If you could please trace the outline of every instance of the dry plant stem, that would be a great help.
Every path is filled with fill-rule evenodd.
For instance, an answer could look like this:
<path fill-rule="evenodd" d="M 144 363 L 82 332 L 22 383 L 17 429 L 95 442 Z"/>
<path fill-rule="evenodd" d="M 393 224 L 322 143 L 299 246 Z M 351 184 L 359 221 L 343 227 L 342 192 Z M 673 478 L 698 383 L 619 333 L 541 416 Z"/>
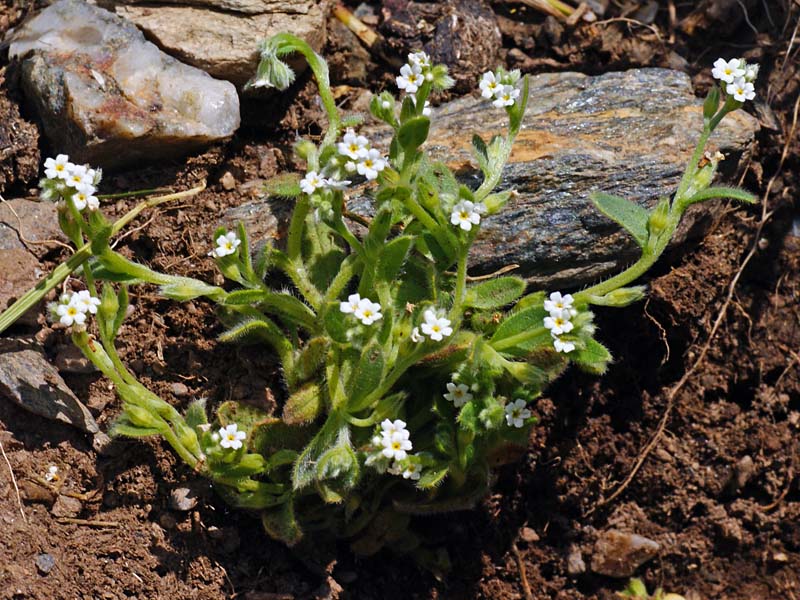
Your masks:
<path fill-rule="evenodd" d="M 563 20 L 572 15 L 575 9 L 559 0 L 518 0 L 523 4 L 547 14 Z"/>
<path fill-rule="evenodd" d="M 648 443 L 639 455 L 631 471 L 620 486 L 608 497 L 599 501 L 596 506 L 602 506 L 615 500 L 630 484 L 649 455 L 659 442 L 665 430 L 674 405 L 674 399 L 689 379 L 697 370 L 706 357 L 711 345 L 732 301 L 738 282 L 745 269 L 758 250 L 758 245 L 764 226 L 774 213 L 767 210 L 767 203 L 773 185 L 782 170 L 792 140 L 795 134 L 800 106 L 800 96 L 799 94 L 794 106 L 792 124 L 785 143 L 778 167 L 775 173 L 770 179 L 762 199 L 762 214 L 755 232 L 751 247 L 729 285 L 727 296 L 717 316 L 707 339 L 697 359 L 678 382 L 670 391 L 667 398 L 667 406 L 656 430 Z"/>
<path fill-rule="evenodd" d="M 20 492 L 16 480 L 14 473 L 9 460 L 5 452 L 2 442 L 0 442 L 0 451 L 2 454 L 8 468 L 16 495 L 20 513 L 25 524 L 29 523 L 24 512 Z"/>
<path fill-rule="evenodd" d="M 336 4 L 332 10 L 333 15 L 352 31 L 365 45 L 371 48 L 380 38 L 378 34 L 354 15 L 351 11 L 341 4 Z"/>
<path fill-rule="evenodd" d="M 73 272 L 81 266 L 91 255 L 91 244 L 87 243 L 78 249 L 66 262 L 59 265 L 32 289 L 22 296 L 0 315 L 0 334 L 45 296 L 51 290 L 57 286 Z M 153 198 L 141 203 L 113 224 L 112 229 L 112 235 L 116 234 L 143 211 L 167 202 L 196 195 L 205 189 L 205 181 L 202 184 L 186 191 Z"/>
<path fill-rule="evenodd" d="M 516 558 L 520 575 L 520 580 L 526 600 L 535 600 L 528 581 L 525 567 L 525 563 L 516 543 L 512 543 L 512 549 Z"/>

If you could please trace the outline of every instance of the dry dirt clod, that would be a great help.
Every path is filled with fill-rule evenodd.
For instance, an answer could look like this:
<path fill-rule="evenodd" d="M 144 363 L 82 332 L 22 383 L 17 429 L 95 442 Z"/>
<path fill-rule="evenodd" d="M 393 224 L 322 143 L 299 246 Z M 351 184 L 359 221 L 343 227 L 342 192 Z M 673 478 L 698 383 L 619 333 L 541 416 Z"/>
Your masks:
<path fill-rule="evenodd" d="M 591 562 L 591 570 L 598 574 L 619 578 L 630 577 L 639 566 L 656 556 L 661 547 L 658 543 L 648 538 L 639 535 L 613 530 L 609 530 L 601 533 L 594 547 Z"/>
<path fill-rule="evenodd" d="M 572 546 L 567 557 L 567 573 L 572 576 L 577 576 L 586 572 L 586 564 L 581 553 L 580 549 L 575 546 Z"/>
<path fill-rule="evenodd" d="M 83 508 L 82 503 L 78 499 L 63 495 L 59 495 L 51 509 L 51 514 L 58 518 L 70 518 L 75 517 L 80 514 Z"/>

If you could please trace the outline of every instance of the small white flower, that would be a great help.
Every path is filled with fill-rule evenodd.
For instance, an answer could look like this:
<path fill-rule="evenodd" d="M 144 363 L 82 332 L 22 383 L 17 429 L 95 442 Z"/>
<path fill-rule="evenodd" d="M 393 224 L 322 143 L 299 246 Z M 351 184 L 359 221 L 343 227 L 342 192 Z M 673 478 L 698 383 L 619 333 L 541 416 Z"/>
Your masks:
<path fill-rule="evenodd" d="M 99 210 L 100 201 L 95 195 L 90 195 L 86 197 L 87 208 L 91 211 Z"/>
<path fill-rule="evenodd" d="M 369 141 L 365 136 L 357 135 L 352 128 L 348 128 L 343 138 L 343 141 L 338 144 L 338 149 L 339 153 L 352 159 L 357 160 L 363 157 L 368 153 L 369 145 Z"/>
<path fill-rule="evenodd" d="M 412 65 L 408 64 L 404 64 L 400 71 L 400 75 L 396 79 L 397 86 L 400 90 L 404 90 L 407 94 L 412 94 L 416 93 L 423 82 L 422 68 L 417 64 Z"/>
<path fill-rule="evenodd" d="M 373 302 L 366 298 L 362 298 L 359 302 L 354 314 L 364 325 L 369 325 L 382 318 L 380 304 Z"/>
<path fill-rule="evenodd" d="M 575 350 L 575 346 L 573 342 L 569 341 L 565 341 L 556 335 L 552 335 L 553 340 L 553 344 L 556 351 L 560 353 L 569 353 Z"/>
<path fill-rule="evenodd" d="M 246 432 L 238 430 L 238 425 L 234 423 L 219 430 L 220 441 L 219 442 L 221 447 L 228 449 L 240 449 L 243 445 L 243 440 L 245 440 L 247 436 Z"/>
<path fill-rule="evenodd" d="M 485 213 L 486 207 L 481 203 L 474 203 L 468 200 L 462 200 L 453 207 L 451 214 L 451 224 L 455 225 L 466 231 L 470 231 L 473 225 L 478 225 L 481 220 L 481 214 Z"/>
<path fill-rule="evenodd" d="M 357 168 L 357 164 L 355 162 L 351 161 L 347 161 L 344 166 L 345 166 L 345 170 L 350 173 L 352 173 L 356 172 Z"/>
<path fill-rule="evenodd" d="M 235 253 L 241 243 L 241 241 L 235 232 L 230 232 L 219 236 L 216 240 L 217 247 L 212 252 L 216 257 L 221 258 Z"/>
<path fill-rule="evenodd" d="M 386 162 L 377 149 L 370 149 L 366 155 L 362 157 L 360 161 L 357 165 L 357 169 L 358 173 L 366 177 L 367 180 L 375 180 L 380 172 L 385 168 Z"/>
<path fill-rule="evenodd" d="M 420 333 L 419 327 L 414 327 L 412 330 L 410 337 L 411 341 L 415 343 L 419 343 L 419 342 L 423 341 L 423 337 Z"/>
<path fill-rule="evenodd" d="M 429 117 L 431 114 L 430 102 L 427 100 L 425 100 L 422 112 L 423 117 L 424 116 Z M 416 107 L 416 98 L 415 96 L 411 96 L 413 102 Z"/>
<path fill-rule="evenodd" d="M 71 301 L 67 304 L 59 304 L 56 310 L 60 323 L 66 326 L 71 326 L 76 325 L 80 326 L 85 324 L 86 316 L 85 312 L 81 311 L 80 307 L 74 302 Z"/>
<path fill-rule="evenodd" d="M 389 436 L 382 436 L 381 445 L 383 446 L 382 453 L 384 457 L 400 461 L 404 460 L 407 456 L 407 452 L 411 450 L 413 446 L 407 436 L 407 432 L 396 432 Z"/>
<path fill-rule="evenodd" d="M 519 428 L 523 427 L 524 421 L 530 417 L 532 413 L 526 406 L 525 400 L 517 399 L 515 401 L 505 406 L 505 412 L 507 425 Z"/>
<path fill-rule="evenodd" d="M 89 174 L 87 168 L 82 165 L 73 165 L 66 179 L 67 184 L 77 189 L 81 186 L 88 185 L 93 187 L 94 180 L 94 176 Z"/>
<path fill-rule="evenodd" d="M 309 171 L 300 182 L 300 186 L 302 191 L 307 194 L 313 194 L 316 190 L 325 186 L 327 182 L 324 178 L 319 175 L 316 171 Z"/>
<path fill-rule="evenodd" d="M 743 78 L 740 77 L 733 83 L 728 84 L 726 90 L 728 94 L 733 96 L 736 101 L 740 102 L 744 102 L 748 100 L 753 100 L 755 97 L 754 87 L 753 83 L 747 81 Z"/>
<path fill-rule="evenodd" d="M 429 309 L 424 312 L 424 318 L 425 322 L 420 326 L 423 333 L 435 341 L 441 341 L 443 338 L 451 335 L 453 331 L 450 320 L 443 318 L 437 317 L 435 312 Z"/>
<path fill-rule="evenodd" d="M 567 309 L 567 310 L 571 309 L 575 298 L 570 294 L 563 295 L 559 292 L 554 292 L 550 294 L 549 299 L 544 301 L 544 309 L 551 313 Z"/>
<path fill-rule="evenodd" d="M 402 477 L 408 480 L 408 479 L 416 481 L 420 479 L 422 469 L 420 465 L 412 462 L 408 462 L 402 472 Z"/>
<path fill-rule="evenodd" d="M 408 64 L 414 66 L 418 66 L 420 70 L 428 68 L 431 66 L 431 60 L 429 56 L 426 52 L 422 51 L 419 51 L 408 54 Z"/>
<path fill-rule="evenodd" d="M 572 330 L 574 326 L 570 321 L 571 315 L 568 309 L 558 311 L 553 311 L 550 316 L 544 318 L 544 327 L 550 330 L 552 334 L 559 335 L 566 333 Z"/>
<path fill-rule="evenodd" d="M 388 474 L 397 476 L 402 475 L 403 469 L 398 462 L 394 462 L 386 471 Z"/>
<path fill-rule="evenodd" d="M 482 97 L 488 99 L 494 98 L 498 92 L 502 91 L 502 86 L 492 71 L 484 72 L 479 83 L 479 88 L 480 88 Z"/>
<path fill-rule="evenodd" d="M 356 293 L 348 296 L 347 302 L 340 302 L 340 310 L 342 313 L 349 314 L 355 313 L 358 308 L 361 299 L 360 295 Z"/>
<path fill-rule="evenodd" d="M 58 474 L 59 469 L 56 465 L 52 465 L 48 467 L 47 475 L 46 473 L 45 478 L 46 482 L 58 481 L 60 478 Z"/>
<path fill-rule="evenodd" d="M 382 100 L 381 105 L 381 107 L 385 110 L 389 110 L 391 107 L 392 109 L 392 103 L 388 100 Z"/>
<path fill-rule="evenodd" d="M 73 186 L 77 191 L 84 193 L 87 197 L 95 194 L 96 190 L 95 186 L 90 183 L 83 182 Z"/>
<path fill-rule="evenodd" d="M 760 68 L 758 64 L 755 63 L 751 64 L 746 64 L 744 78 L 746 82 L 754 83 L 757 78 Z"/>
<path fill-rule="evenodd" d="M 334 177 L 326 178 L 326 187 L 335 190 L 340 190 L 345 189 L 351 184 L 351 180 L 339 180 Z"/>
<path fill-rule="evenodd" d="M 403 434 L 407 440 L 409 436 L 407 425 L 403 420 L 397 419 L 393 421 L 386 419 L 381 423 L 382 435 L 384 437 L 390 437 L 396 433 Z M 378 443 L 381 443 L 379 438 Z"/>
<path fill-rule="evenodd" d="M 97 308 L 101 303 L 100 299 L 92 296 L 88 290 L 82 290 L 73 295 L 71 300 L 82 312 L 86 313 L 97 314 Z"/>
<path fill-rule="evenodd" d="M 712 73 L 713 77 L 727 83 L 734 83 L 736 79 L 743 77 L 745 74 L 745 70 L 740 59 L 736 58 L 726 61 L 721 57 L 714 62 Z"/>
<path fill-rule="evenodd" d="M 500 108 L 514 105 L 520 94 L 520 90 L 510 85 L 504 85 L 501 91 L 497 94 L 495 99 L 492 103 L 494 107 Z"/>
<path fill-rule="evenodd" d="M 69 162 L 68 155 L 62 154 L 58 154 L 55 159 L 51 158 L 47 158 L 44 164 L 46 177 L 50 179 L 61 179 L 66 180 L 69 176 L 71 169 L 74 166 Z"/>
<path fill-rule="evenodd" d="M 220 438 L 220 437 L 219 433 L 215 432 L 211 434 L 211 440 L 216 443 L 217 442 L 219 442 Z"/>
<path fill-rule="evenodd" d="M 442 396 L 449 401 L 453 402 L 454 407 L 459 408 L 461 407 L 473 398 L 473 396 L 469 391 L 469 387 L 464 384 L 456 384 L 449 381 L 446 386 L 448 391 Z"/>
<path fill-rule="evenodd" d="M 72 201 L 78 211 L 82 211 L 87 207 L 91 210 L 97 210 L 99 207 L 99 201 L 97 197 L 87 193 L 82 190 L 76 190 L 72 197 Z"/>

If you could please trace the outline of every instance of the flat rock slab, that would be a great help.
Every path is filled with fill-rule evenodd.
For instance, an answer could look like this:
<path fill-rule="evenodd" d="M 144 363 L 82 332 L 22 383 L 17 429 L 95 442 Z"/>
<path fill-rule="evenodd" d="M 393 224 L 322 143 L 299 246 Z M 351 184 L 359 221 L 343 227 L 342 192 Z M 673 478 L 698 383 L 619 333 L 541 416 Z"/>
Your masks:
<path fill-rule="evenodd" d="M 22 88 L 43 123 L 45 133 L 56 151 L 67 153 L 74 160 L 90 162 L 108 168 L 173 157 L 230 137 L 240 125 L 239 102 L 235 87 L 228 82 L 216 80 L 203 71 L 182 63 L 159 50 L 132 23 L 82 0 L 59 0 L 10 34 L 9 57 L 19 59 Z"/>
<path fill-rule="evenodd" d="M 597 211 L 588 198 L 596 190 L 627 197 L 650 209 L 660 197 L 673 194 L 702 126 L 702 102 L 694 96 L 689 77 L 680 72 L 662 69 L 637 69 L 594 76 L 572 73 L 543 74 L 531 78 L 529 106 L 509 164 L 505 168 L 500 188 L 519 191 L 500 213 L 486 219 L 471 254 L 471 274 L 488 273 L 513 263 L 521 265 L 517 272 L 535 286 L 547 289 L 587 285 L 622 268 L 638 257 L 638 247 L 618 226 Z M 481 176 L 471 154 L 471 136 L 478 132 L 487 140 L 507 129 L 506 113 L 477 97 L 456 100 L 433 110 L 428 147 L 433 155 L 449 164 L 467 184 L 478 186 Z M 222 223 L 244 222 L 256 243 L 284 238 L 290 205 L 284 199 L 266 199 L 237 207 L 227 212 Z M 723 166 L 735 171 L 738 156 L 752 144 L 758 121 L 741 111 L 728 116 L 712 136 L 710 147 L 732 156 Z M 680 244 L 715 206 L 712 202 L 690 209 L 674 241 Z M 387 149 L 391 134 L 386 127 L 371 125 L 362 129 L 376 147 Z M 362 197 L 349 200 L 348 208 L 356 213 L 371 214 L 370 200 Z"/>
<path fill-rule="evenodd" d="M 156 5 L 120 0 L 103 0 L 102 4 L 134 23 L 152 40 L 168 53 L 218 78 L 228 80 L 240 88 L 255 74 L 259 59 L 258 44 L 267 37 L 280 32 L 290 32 L 308 42 L 315 50 L 319 50 L 326 41 L 327 3 L 310 0 L 202 0 L 170 1 Z M 305 62 L 295 61 L 292 65 L 304 69 Z"/>

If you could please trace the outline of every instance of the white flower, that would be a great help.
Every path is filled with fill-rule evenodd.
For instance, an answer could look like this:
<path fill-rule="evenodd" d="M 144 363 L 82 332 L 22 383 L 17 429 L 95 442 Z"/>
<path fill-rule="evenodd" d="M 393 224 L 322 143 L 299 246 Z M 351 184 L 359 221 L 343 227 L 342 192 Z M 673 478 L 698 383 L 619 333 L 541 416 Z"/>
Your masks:
<path fill-rule="evenodd" d="M 238 431 L 238 425 L 235 422 L 219 430 L 220 442 L 220 446 L 227 449 L 240 449 L 243 445 L 243 440 L 245 440 L 247 435 L 245 431 Z"/>
<path fill-rule="evenodd" d="M 386 162 L 377 149 L 370 149 L 366 155 L 362 157 L 360 161 L 357 165 L 357 169 L 358 173 L 366 177 L 367 180 L 375 180 L 377 177 L 379 172 L 385 168 Z"/>
<path fill-rule="evenodd" d="M 553 344 L 556 351 L 560 353 L 569 353 L 575 350 L 575 346 L 573 342 L 563 340 L 556 335 L 552 335 L 553 340 Z"/>
<path fill-rule="evenodd" d="M 498 92 L 502 91 L 502 86 L 492 71 L 484 72 L 479 83 L 479 88 L 480 88 L 482 97 L 489 99 L 494 98 Z"/>
<path fill-rule="evenodd" d="M 714 62 L 712 73 L 713 77 L 727 83 L 734 83 L 736 79 L 745 76 L 745 70 L 740 59 L 736 58 L 726 61 L 721 57 Z"/>
<path fill-rule="evenodd" d="M 423 337 L 420 333 L 419 327 L 414 327 L 412 330 L 410 338 L 412 342 L 417 343 L 423 341 Z"/>
<path fill-rule="evenodd" d="M 97 314 L 97 308 L 101 303 L 100 299 L 92 296 L 88 290 L 83 290 L 76 293 L 72 296 L 71 302 L 75 304 L 82 312 L 86 313 Z"/>
<path fill-rule="evenodd" d="M 423 117 L 424 116 L 429 117 L 431 114 L 430 102 L 427 100 L 425 100 L 422 112 Z M 411 96 L 413 102 L 416 107 L 416 98 L 415 96 Z"/>
<path fill-rule="evenodd" d="M 552 334 L 559 335 L 567 333 L 573 329 L 574 325 L 570 322 L 571 314 L 567 308 L 566 310 L 552 311 L 550 316 L 544 319 L 544 327 L 550 330 Z"/>
<path fill-rule="evenodd" d="M 87 197 L 92 195 L 96 192 L 96 188 L 92 183 L 83 182 L 74 186 L 77 191 L 84 193 Z"/>
<path fill-rule="evenodd" d="M 451 323 L 449 319 L 437 317 L 435 312 L 433 310 L 429 309 L 424 312 L 424 318 L 425 322 L 420 326 L 423 333 L 435 341 L 441 341 L 443 338 L 452 334 L 453 330 L 450 326 Z"/>
<path fill-rule="evenodd" d="M 352 128 L 348 128 L 343 138 L 343 141 L 338 144 L 338 149 L 339 153 L 352 159 L 357 160 L 363 157 L 368 153 L 369 145 L 369 140 L 365 137 L 361 135 L 357 135 Z"/>
<path fill-rule="evenodd" d="M 66 179 L 67 184 L 77 189 L 81 186 L 88 185 L 93 187 L 94 180 L 94 176 L 89 174 L 87 168 L 82 165 L 73 165 Z"/>
<path fill-rule="evenodd" d="M 71 301 L 66 304 L 59 304 L 56 310 L 60 323 L 66 326 L 81 325 L 85 325 L 86 315 L 75 302 Z"/>
<path fill-rule="evenodd" d="M 212 254 L 219 258 L 230 255 L 236 252 L 241 243 L 241 241 L 235 232 L 230 232 L 219 236 L 216 240 L 217 247 L 212 252 Z"/>
<path fill-rule="evenodd" d="M 388 436 L 384 435 L 381 440 L 382 449 L 382 453 L 384 457 L 400 461 L 404 460 L 407 456 L 407 452 L 412 449 L 412 443 L 408 438 L 407 431 L 402 432 L 396 432 Z"/>
<path fill-rule="evenodd" d="M 58 154 L 55 159 L 51 158 L 47 158 L 44 164 L 46 177 L 50 179 L 61 179 L 66 180 L 69 176 L 71 169 L 74 166 L 69 162 L 68 155 L 62 154 Z"/>
<path fill-rule="evenodd" d="M 431 60 L 429 56 L 426 52 L 422 51 L 419 51 L 408 54 L 408 64 L 412 66 L 416 66 L 420 68 L 420 70 L 428 68 L 431 66 Z"/>
<path fill-rule="evenodd" d="M 736 101 L 740 102 L 744 102 L 747 100 L 753 100 L 755 96 L 754 87 L 753 83 L 745 80 L 745 79 L 741 77 L 736 79 L 734 83 L 729 83 L 726 89 L 728 94 L 733 96 Z"/>
<path fill-rule="evenodd" d="M 99 201 L 96 197 L 81 190 L 76 190 L 72 197 L 72 201 L 75 207 L 79 211 L 81 211 L 88 207 L 91 210 L 96 210 L 99 206 Z"/>
<path fill-rule="evenodd" d="M 397 432 L 405 435 L 406 440 L 409 436 L 409 433 L 407 429 L 407 423 L 399 419 L 393 421 L 386 419 L 381 423 L 382 435 L 384 437 L 390 437 Z M 380 438 L 377 442 L 380 443 Z"/>
<path fill-rule="evenodd" d="M 354 312 L 355 317 L 359 319 L 365 325 L 369 325 L 382 318 L 380 304 L 373 302 L 367 298 L 363 298 L 359 302 Z"/>
<path fill-rule="evenodd" d="M 402 472 L 403 479 L 410 479 L 415 481 L 420 479 L 422 467 L 412 462 L 408 462 Z"/>
<path fill-rule="evenodd" d="M 407 94 L 412 94 L 416 93 L 423 82 L 422 68 L 417 64 L 404 64 L 400 71 L 400 75 L 396 79 L 397 86 L 400 90 L 404 90 Z"/>
<path fill-rule="evenodd" d="M 95 195 L 86 196 L 87 207 L 90 211 L 94 211 L 98 209 L 100 204 L 99 200 Z"/>
<path fill-rule="evenodd" d="M 520 90 L 510 85 L 504 85 L 501 91 L 497 93 L 496 98 L 492 103 L 497 108 L 512 106 L 520 95 Z"/>
<path fill-rule="evenodd" d="M 456 384 L 449 381 L 446 386 L 448 391 L 442 396 L 449 401 L 453 402 L 455 408 L 459 408 L 461 407 L 474 397 L 469 391 L 469 387 L 464 384 Z"/>
<path fill-rule="evenodd" d="M 317 189 L 325 186 L 327 182 L 315 171 L 309 171 L 300 182 L 300 186 L 302 191 L 307 194 L 313 194 Z"/>
<path fill-rule="evenodd" d="M 59 470 L 57 466 L 53 465 L 48 467 L 48 471 L 46 475 L 45 474 L 45 479 L 47 482 L 58 481 L 60 477 L 59 478 L 58 472 Z"/>
<path fill-rule="evenodd" d="M 544 309 L 551 313 L 567 309 L 573 317 L 576 313 L 572 307 L 574 300 L 573 296 L 570 294 L 563 295 L 559 292 L 554 292 L 550 294 L 549 299 L 544 301 Z"/>
<path fill-rule="evenodd" d="M 468 200 L 462 200 L 455 205 L 452 210 L 450 219 L 452 224 L 457 226 L 466 231 L 470 231 L 473 225 L 479 225 L 481 218 L 481 214 L 486 213 L 486 206 L 482 203 L 474 203 Z"/>
<path fill-rule="evenodd" d="M 755 63 L 751 64 L 747 64 L 745 68 L 745 72 L 744 77 L 745 81 L 753 83 L 757 78 L 760 68 L 758 64 Z"/>
<path fill-rule="evenodd" d="M 392 108 L 392 103 L 388 100 L 383 100 L 381 103 L 381 107 L 385 110 L 390 110 L 388 109 Z"/>
<path fill-rule="evenodd" d="M 348 314 L 354 313 L 358 308 L 361 299 L 360 295 L 356 293 L 348 296 L 347 302 L 340 302 L 340 312 Z"/>
<path fill-rule="evenodd" d="M 524 421 L 531 416 L 531 411 L 527 408 L 524 400 L 520 399 L 516 399 L 515 401 L 505 406 L 505 412 L 507 425 L 519 428 L 523 427 Z"/>
<path fill-rule="evenodd" d="M 357 165 L 355 162 L 351 161 L 347 161 L 345 164 L 345 169 L 350 173 L 354 173 L 357 169 Z"/>
<path fill-rule="evenodd" d="M 340 190 L 344 189 L 351 184 L 351 180 L 339 180 L 334 177 L 330 177 L 325 180 L 327 188 L 335 190 Z"/>

